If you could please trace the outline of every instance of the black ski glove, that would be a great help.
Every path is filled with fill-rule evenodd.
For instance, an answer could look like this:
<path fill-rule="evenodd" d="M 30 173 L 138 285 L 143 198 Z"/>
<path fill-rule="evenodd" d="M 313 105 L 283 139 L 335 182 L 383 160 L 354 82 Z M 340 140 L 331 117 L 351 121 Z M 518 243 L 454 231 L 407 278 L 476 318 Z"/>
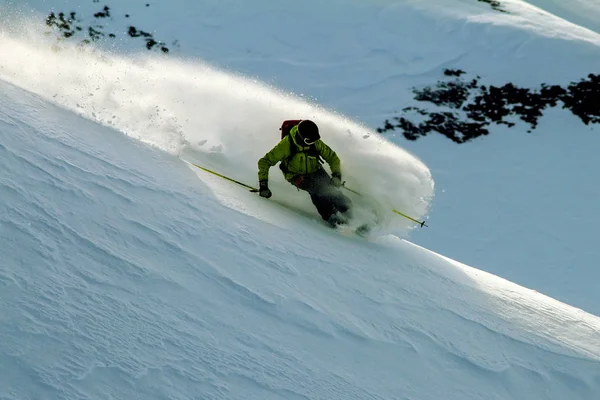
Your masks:
<path fill-rule="evenodd" d="M 269 198 L 272 196 L 272 192 L 269 190 L 268 185 L 268 181 L 260 181 L 259 184 L 259 194 L 260 196 L 268 199 Z"/>
<path fill-rule="evenodd" d="M 332 176 L 331 180 L 331 184 L 336 187 L 342 187 L 341 174 L 337 173 L 333 173 Z"/>

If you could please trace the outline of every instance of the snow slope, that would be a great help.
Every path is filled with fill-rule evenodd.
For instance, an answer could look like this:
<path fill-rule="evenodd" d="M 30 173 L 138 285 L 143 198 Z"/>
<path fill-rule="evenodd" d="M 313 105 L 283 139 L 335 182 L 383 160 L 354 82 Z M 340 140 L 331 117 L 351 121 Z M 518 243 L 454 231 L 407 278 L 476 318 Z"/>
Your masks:
<path fill-rule="evenodd" d="M 552 160 L 569 158 L 561 180 L 577 189 L 593 177 L 592 145 L 566 148 L 558 135 L 562 128 L 588 134 L 558 111 L 543 122 L 551 136 L 529 136 L 529 149 L 515 132 L 505 132 L 506 143 L 497 134 L 459 150 L 438 138 L 404 145 L 426 163 L 372 133 L 373 125 L 392 114 L 381 107 L 392 99 L 410 101 L 409 88 L 436 80 L 442 67 L 487 68 L 486 80 L 517 79 L 520 83 L 576 79 L 596 61 L 594 35 L 587 30 L 559 33 L 540 22 L 523 26 L 524 18 L 489 12 L 485 5 L 463 1 L 460 8 L 442 0 L 428 5 L 421 2 L 344 2 L 344 19 L 336 12 L 341 3 L 308 3 L 298 13 L 319 22 L 311 40 L 285 28 L 286 3 L 254 6 L 223 2 L 176 8 L 173 2 L 152 4 L 145 24 L 175 22 L 155 35 L 168 41 L 189 28 L 190 37 L 211 37 L 207 41 L 181 42 L 179 59 L 131 54 L 133 40 L 107 51 L 76 51 L 68 42 L 50 47 L 21 14 L 16 20 L 3 9 L 0 42 L 0 294 L 0 399 L 49 398 L 241 398 L 596 399 L 600 392 L 600 318 L 388 234 L 369 241 L 323 229 L 307 202 L 274 177 L 277 196 L 269 202 L 187 165 L 175 157 L 182 153 L 252 181 L 257 156 L 272 146 L 272 125 L 293 112 L 314 114 L 327 128 L 328 140 L 336 144 L 356 185 L 385 191 L 384 206 L 399 204 L 420 216 L 428 212 L 435 177 L 437 191 L 430 214 L 437 228 L 414 232 L 414 241 L 467 258 L 480 258 L 484 267 L 518 277 L 590 310 L 597 296 L 593 286 L 594 246 L 581 237 L 594 237 L 593 186 L 583 185 L 589 198 L 556 188 L 543 193 L 529 185 L 537 180 L 542 188 L 558 171 Z M 227 75 L 195 59 L 206 52 L 205 60 L 316 97 L 319 103 L 359 119 L 363 124 L 239 76 Z M 572 217 L 523 241 L 556 205 L 539 200 L 556 194 L 571 207 Z M 514 228 L 503 212 L 531 203 L 540 215 L 522 210 L 531 223 Z M 420 42 L 409 48 L 393 49 L 399 33 L 420 32 Z M 586 215 L 585 232 L 575 236 L 569 224 Z M 390 218 L 389 231 L 404 233 L 408 225 Z M 528 188 L 526 203 L 506 194 Z M 549 268 L 538 249 L 545 249 L 555 264 Z M 563 261 L 578 254 L 568 275 Z M 532 152 L 539 167 L 523 178 L 531 163 Z M 560 65 L 549 61 L 566 55 L 576 56 Z M 489 236 L 490 219 L 494 221 L 498 236 Z M 32 2 L 44 14 L 48 2 Z M 304 212 L 292 211 L 279 203 L 293 204 Z M 470 165 L 487 163 L 479 174 Z M 397 75 L 398 62 L 410 72 Z M 350 39 L 341 28 L 352 29 Z M 131 8 L 142 3 L 122 2 Z"/>
<path fill-rule="evenodd" d="M 577 26 L 589 29 L 596 33 L 600 33 L 600 24 L 598 17 L 600 14 L 600 1 L 596 0 L 573 0 L 568 2 L 557 0 L 527 0 L 527 2 L 549 13 L 549 17 L 557 17 L 565 20 Z"/>
<path fill-rule="evenodd" d="M 55 96 L 62 104 L 123 131 L 173 151 L 188 142 L 194 151 L 231 154 L 225 165 L 213 157 L 208 161 L 219 168 L 228 167 L 231 157 L 244 164 L 231 171 L 245 179 L 254 180 L 254 159 L 272 145 L 279 119 L 299 115 L 314 108 L 262 90 L 259 99 L 252 99 L 254 84 L 235 85 L 233 77 L 209 85 L 201 76 L 216 77 L 199 64 L 198 57 L 212 66 L 256 79 L 342 114 L 333 125 L 327 123 L 327 136 L 346 163 L 365 160 L 344 175 L 350 184 L 364 186 L 378 195 L 385 191 L 383 210 L 392 207 L 417 215 L 426 215 L 433 229 L 413 231 L 411 239 L 424 246 L 600 315 L 600 298 L 595 284 L 600 278 L 594 241 L 600 234 L 600 215 L 597 211 L 597 172 L 600 166 L 593 152 L 599 142 L 592 127 L 585 127 L 567 111 L 548 112 L 532 135 L 524 135 L 529 126 L 519 125 L 512 130 L 495 127 L 491 136 L 458 147 L 435 136 L 408 143 L 399 134 L 386 137 L 424 161 L 436 182 L 436 196 L 431 203 L 431 180 L 419 161 L 383 163 L 379 157 L 362 158 L 359 136 L 380 126 L 399 109 L 414 104 L 411 88 L 429 86 L 441 78 L 443 68 L 459 68 L 481 76 L 481 83 L 501 85 L 510 82 L 532 88 L 544 83 L 565 85 L 597 70 L 599 35 L 561 11 L 561 19 L 519 0 L 501 2 L 510 13 L 501 13 L 476 0 L 388 1 L 270 2 L 143 2 L 131 0 L 113 4 L 111 18 L 99 21 L 118 37 L 97 44 L 113 52 L 129 54 L 141 48 L 139 38 L 129 38 L 125 32 L 130 24 L 150 32 L 171 47 L 170 61 L 136 62 L 136 81 L 122 82 L 99 64 L 100 76 L 91 58 L 68 57 L 70 73 L 65 75 L 55 59 L 36 46 L 37 37 L 17 46 L 4 39 L 2 52 L 18 55 L 0 60 L 4 79 L 46 96 Z M 56 11 L 77 11 L 84 25 L 99 22 L 90 16 L 101 9 L 102 3 L 83 2 L 72 8 L 70 2 L 33 0 L 10 7 L 9 19 L 21 27 L 24 20 L 42 21 L 52 4 Z M 311 208 L 297 198 L 287 185 L 277 182 L 276 192 L 281 200 L 307 211 Z M 569 2 L 569 12 L 597 21 L 592 2 Z M 308 32 L 289 28 L 289 8 L 293 7 L 295 17 L 312 26 Z M 404 221 L 393 219 L 388 231 L 405 232 Z M 218 87 L 220 83 L 242 89 L 233 96 Z M 355 140 L 348 147 L 342 134 L 348 126 Z M 176 71 L 181 80 L 162 76 L 165 68 Z M 247 124 L 257 113 L 262 115 L 254 130 Z M 557 8 L 560 2 L 531 3 L 536 5 Z M 370 142 L 370 150 L 378 154 L 381 145 Z M 203 95 L 189 81 L 202 82 Z M 250 152 L 232 154 L 232 145 Z M 80 68 L 77 80 L 72 79 L 73 69 Z M 187 59 L 185 68 L 173 58 Z M 28 57 L 38 53 L 36 64 Z M 20 14 L 13 20 L 16 6 Z"/>
<path fill-rule="evenodd" d="M 246 192 L 244 202 L 254 210 L 267 209 L 280 227 L 224 207 L 200 175 L 176 158 L 65 110 L 7 83 L 0 83 L 0 182 L 2 186 L 0 295 L 0 397 L 5 399 L 140 398 L 146 399 L 231 398 L 381 399 L 385 398 L 454 399 L 595 399 L 600 391 L 600 319 L 547 297 L 390 236 L 371 241 L 341 235 Z M 212 182 L 226 190 L 228 184 Z"/>

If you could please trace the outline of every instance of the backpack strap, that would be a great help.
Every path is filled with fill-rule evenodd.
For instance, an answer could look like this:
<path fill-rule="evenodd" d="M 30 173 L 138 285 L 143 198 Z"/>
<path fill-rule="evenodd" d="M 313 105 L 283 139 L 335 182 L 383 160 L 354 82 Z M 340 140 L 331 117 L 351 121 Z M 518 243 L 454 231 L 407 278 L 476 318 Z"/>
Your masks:
<path fill-rule="evenodd" d="M 287 161 L 294 157 L 298 153 L 303 153 L 307 156 L 312 156 L 316 157 L 320 164 L 324 164 L 324 160 L 320 155 L 314 143 L 310 145 L 308 149 L 304 150 L 297 146 L 290 137 L 290 153 L 289 157 L 283 160 L 280 164 L 280 168 L 284 173 L 288 173 L 289 171 L 287 168 Z"/>

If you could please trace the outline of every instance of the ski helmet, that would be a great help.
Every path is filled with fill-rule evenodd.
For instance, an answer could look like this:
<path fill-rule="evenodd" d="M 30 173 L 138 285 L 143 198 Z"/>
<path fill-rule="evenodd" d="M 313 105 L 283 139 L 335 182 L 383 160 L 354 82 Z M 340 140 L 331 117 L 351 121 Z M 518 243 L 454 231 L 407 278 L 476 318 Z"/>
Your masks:
<path fill-rule="evenodd" d="M 319 130 L 317 126 L 313 121 L 309 120 L 302 120 L 298 125 L 298 134 L 301 141 L 306 145 L 310 145 L 317 141 L 320 137 Z"/>

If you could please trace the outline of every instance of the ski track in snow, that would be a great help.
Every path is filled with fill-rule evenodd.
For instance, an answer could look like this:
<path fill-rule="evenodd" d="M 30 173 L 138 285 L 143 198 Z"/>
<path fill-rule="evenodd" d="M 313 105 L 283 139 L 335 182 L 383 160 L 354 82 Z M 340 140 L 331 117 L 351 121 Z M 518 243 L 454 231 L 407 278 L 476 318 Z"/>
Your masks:
<path fill-rule="evenodd" d="M 288 223 L 283 229 L 223 207 L 208 186 L 200 184 L 195 174 L 177 159 L 54 106 L 3 82 L 0 106 L 0 182 L 3 200 L 0 238 L 3 248 L 0 307 L 4 311 L 0 320 L 0 396 L 9 399 L 42 398 L 240 398 L 328 398 L 332 399 L 435 398 L 532 398 L 564 398 L 573 394 L 592 400 L 600 385 L 600 321 L 595 317 L 392 237 L 371 241 L 340 235 L 284 209 L 261 203 Z"/>

